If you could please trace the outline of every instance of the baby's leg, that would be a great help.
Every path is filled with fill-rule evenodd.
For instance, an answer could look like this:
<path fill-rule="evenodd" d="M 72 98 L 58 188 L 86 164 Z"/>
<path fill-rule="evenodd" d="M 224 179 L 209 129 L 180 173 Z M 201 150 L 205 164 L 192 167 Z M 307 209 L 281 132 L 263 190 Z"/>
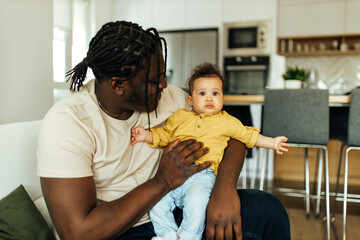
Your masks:
<path fill-rule="evenodd" d="M 202 236 L 205 227 L 206 211 L 207 206 L 212 189 L 215 182 L 216 177 L 212 169 L 206 169 L 192 177 L 196 176 L 192 180 L 191 185 L 188 185 L 185 191 L 185 194 L 183 202 L 184 207 L 183 210 L 183 220 L 179 229 L 178 232 L 179 239 L 184 240 L 200 240 Z"/>
<path fill-rule="evenodd" d="M 174 199 L 172 195 L 173 191 L 171 191 L 160 200 L 149 212 L 150 218 L 154 227 L 154 230 L 157 236 L 160 236 L 170 240 L 174 239 L 175 240 L 177 237 L 176 232 L 177 234 L 178 226 L 176 223 L 175 220 L 173 213 L 174 208 L 175 210 L 175 204 Z"/>

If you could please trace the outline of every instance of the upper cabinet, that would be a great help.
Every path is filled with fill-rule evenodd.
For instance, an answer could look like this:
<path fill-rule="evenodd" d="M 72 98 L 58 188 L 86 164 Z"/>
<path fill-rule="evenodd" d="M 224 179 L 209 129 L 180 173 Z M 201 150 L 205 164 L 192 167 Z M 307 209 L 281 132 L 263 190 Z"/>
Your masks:
<path fill-rule="evenodd" d="M 279 0 L 278 19 L 278 37 L 299 36 L 309 36 L 313 35 L 317 36 L 322 35 L 330 35 L 345 34 L 360 33 L 360 13 L 360 0 Z"/>
<path fill-rule="evenodd" d="M 346 22 L 345 33 L 360 33 L 360 0 L 347 0 L 346 3 Z"/>
<path fill-rule="evenodd" d="M 344 54 L 359 54 L 360 52 L 360 16 L 360 0 L 279 0 L 278 4 L 279 8 L 277 48 L 277 53 L 284 56 L 305 55 Z"/>

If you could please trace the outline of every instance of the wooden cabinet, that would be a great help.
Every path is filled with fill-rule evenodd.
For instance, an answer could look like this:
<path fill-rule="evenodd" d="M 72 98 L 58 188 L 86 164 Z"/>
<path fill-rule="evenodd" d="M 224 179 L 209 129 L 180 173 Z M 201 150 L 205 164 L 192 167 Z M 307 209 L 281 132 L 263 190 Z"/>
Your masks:
<path fill-rule="evenodd" d="M 351 54 L 360 54 L 360 34 L 346 34 L 342 35 L 334 35 L 312 36 L 304 36 L 282 37 L 277 38 L 277 54 L 285 56 L 313 55 L 318 55 Z"/>

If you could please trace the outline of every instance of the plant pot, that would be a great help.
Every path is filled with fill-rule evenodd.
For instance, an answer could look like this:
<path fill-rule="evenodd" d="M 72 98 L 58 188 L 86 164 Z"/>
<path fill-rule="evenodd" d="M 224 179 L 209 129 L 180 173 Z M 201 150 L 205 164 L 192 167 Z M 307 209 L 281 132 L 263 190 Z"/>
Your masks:
<path fill-rule="evenodd" d="M 301 89 L 302 87 L 302 82 L 303 81 L 294 79 L 292 80 L 285 80 L 285 88 L 288 89 Z"/>

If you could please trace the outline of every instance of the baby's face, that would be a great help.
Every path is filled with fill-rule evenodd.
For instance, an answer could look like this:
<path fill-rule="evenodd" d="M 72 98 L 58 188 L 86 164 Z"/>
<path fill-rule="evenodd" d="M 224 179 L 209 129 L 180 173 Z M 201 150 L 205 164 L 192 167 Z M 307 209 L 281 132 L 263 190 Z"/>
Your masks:
<path fill-rule="evenodd" d="M 189 105 L 193 107 L 194 111 L 199 114 L 204 113 L 217 114 L 222 110 L 224 99 L 222 88 L 222 81 L 218 77 L 212 76 L 210 77 L 202 77 L 194 81 L 192 96 L 189 96 L 188 99 Z"/>

